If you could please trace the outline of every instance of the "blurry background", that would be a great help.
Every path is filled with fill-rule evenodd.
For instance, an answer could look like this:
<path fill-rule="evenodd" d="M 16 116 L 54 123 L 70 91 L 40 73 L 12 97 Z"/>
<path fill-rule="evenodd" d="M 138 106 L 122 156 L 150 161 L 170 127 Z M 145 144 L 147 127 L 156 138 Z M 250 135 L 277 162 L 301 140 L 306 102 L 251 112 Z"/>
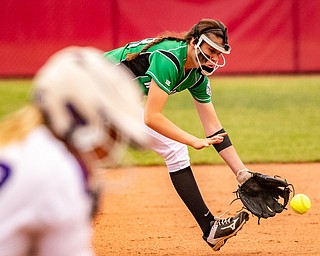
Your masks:
<path fill-rule="evenodd" d="M 182 32 L 188 30 L 202 18 L 218 19 L 227 25 L 232 52 L 227 57 L 227 65 L 213 74 L 211 82 L 213 101 L 221 122 L 230 135 L 239 154 L 244 162 L 320 162 L 320 48 L 320 0 L 146 0 L 5 0 L 0 0 L 0 118 L 29 101 L 32 77 L 49 56 L 58 50 L 69 45 L 94 46 L 104 51 L 122 46 L 129 42 L 155 36 L 166 31 Z M 184 92 L 170 96 L 164 111 L 169 118 L 183 129 L 199 137 L 203 137 L 204 133 L 188 90 Z M 208 149 L 199 151 L 190 148 L 190 154 L 193 164 L 222 163 L 212 146 Z M 150 151 L 141 153 L 134 151 L 134 163 L 145 165 L 163 164 L 163 159 Z"/>
<path fill-rule="evenodd" d="M 14 0 L 2 0 L 0 14 L 0 77 L 31 76 L 52 53 L 68 45 L 91 45 L 106 51 L 123 45 L 130 41 L 140 40 L 146 37 L 153 37 L 160 33 L 168 30 L 178 32 L 187 31 L 193 25 L 203 18 L 210 18 L 220 20 L 228 26 L 232 53 L 227 59 L 227 66 L 219 71 L 219 74 L 264 73 L 307 73 L 320 72 L 320 52 L 319 48 L 320 38 L 320 0 L 314 0 L 240 0 L 163 0 L 159 1 L 141 0 L 32 0 L 25 1 Z"/>

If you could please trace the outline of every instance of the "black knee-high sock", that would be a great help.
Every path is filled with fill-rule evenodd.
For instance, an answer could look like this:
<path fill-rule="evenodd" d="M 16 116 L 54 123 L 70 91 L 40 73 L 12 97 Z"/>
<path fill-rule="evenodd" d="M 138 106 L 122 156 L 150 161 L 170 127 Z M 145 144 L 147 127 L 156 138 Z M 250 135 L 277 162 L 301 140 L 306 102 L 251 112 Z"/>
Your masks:
<path fill-rule="evenodd" d="M 202 197 L 194 177 L 190 166 L 179 171 L 170 173 L 171 180 L 177 192 L 196 220 L 205 236 L 208 236 L 211 228 L 210 222 L 214 220 L 213 216 L 206 205 Z"/>

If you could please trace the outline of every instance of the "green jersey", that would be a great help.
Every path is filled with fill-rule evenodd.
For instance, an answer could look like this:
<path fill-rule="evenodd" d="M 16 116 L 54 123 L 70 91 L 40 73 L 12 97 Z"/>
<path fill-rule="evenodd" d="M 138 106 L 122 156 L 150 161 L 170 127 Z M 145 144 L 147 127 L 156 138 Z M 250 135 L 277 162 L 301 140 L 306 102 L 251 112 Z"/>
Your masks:
<path fill-rule="evenodd" d="M 172 94 L 188 89 L 196 101 L 203 103 L 211 102 L 211 92 L 209 79 L 203 75 L 195 68 L 185 72 L 184 67 L 187 55 L 187 43 L 183 41 L 178 42 L 173 40 L 165 40 L 151 47 L 145 52 L 141 53 L 138 57 L 130 61 L 125 60 L 128 53 L 136 53 L 141 51 L 144 46 L 154 40 L 153 38 L 130 43 L 123 47 L 104 53 L 105 57 L 117 63 L 121 63 L 129 68 L 135 76 L 146 96 L 148 93 L 151 80 L 152 79 L 157 83 L 159 87 L 167 93 Z"/>

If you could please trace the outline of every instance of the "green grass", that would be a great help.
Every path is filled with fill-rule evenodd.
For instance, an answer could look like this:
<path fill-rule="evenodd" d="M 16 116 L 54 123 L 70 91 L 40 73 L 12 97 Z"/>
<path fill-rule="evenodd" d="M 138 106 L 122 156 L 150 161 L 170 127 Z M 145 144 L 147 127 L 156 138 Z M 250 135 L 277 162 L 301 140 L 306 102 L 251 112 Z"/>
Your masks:
<path fill-rule="evenodd" d="M 272 162 L 311 162 L 320 161 L 320 76 L 261 76 L 257 77 L 236 77 L 216 78 L 211 81 L 214 105 L 223 126 L 227 131 L 238 153 L 243 161 L 247 163 Z M 169 101 L 164 112 L 168 117 L 182 128 L 196 136 L 203 137 L 204 133 L 201 124 L 194 107 L 191 97 L 188 92 L 182 92 L 169 97 Z M 190 147 L 190 156 L 193 164 L 213 164 L 224 163 L 212 147 L 198 151 Z M 162 159 L 148 152 L 148 154 L 143 153 L 137 162 L 149 164 L 154 160 L 156 164 L 163 163 Z"/>
<path fill-rule="evenodd" d="M 235 147 L 242 160 L 247 163 L 272 162 L 320 162 L 320 76 L 257 76 L 255 77 L 220 77 L 213 79 L 211 84 L 214 104 L 220 120 L 224 127 L 228 132 Z M 164 112 L 166 116 L 182 128 L 196 136 L 203 137 L 204 133 L 190 95 L 187 91 L 170 96 Z M 23 105 L 27 101 L 30 94 L 30 80 L 5 80 L 0 82 L 0 93 L 1 97 L 0 116 Z M 190 148 L 190 156 L 193 164 L 217 164 L 223 162 L 212 147 L 210 148 L 198 151 Z M 154 165 L 163 164 L 163 159 L 151 151 L 137 152 L 131 149 L 129 158 L 131 163 L 142 165 Z"/>
<path fill-rule="evenodd" d="M 9 79 L 11 80 L 0 80 L 0 117 L 1 117 L 15 110 L 16 110 L 28 102 L 30 96 L 31 88 L 31 81 L 26 79 L 27 80 L 18 79 L 20 80 L 13 80 Z"/>
<path fill-rule="evenodd" d="M 221 121 L 229 132 L 237 150 L 244 162 L 295 162 L 316 161 L 320 161 L 320 139 L 319 135 L 320 121 L 320 79 L 317 75 L 316 77 L 263 77 L 246 79 L 242 78 L 238 78 L 225 80 L 217 80 L 215 92 L 217 96 L 216 103 L 216 108 Z"/>

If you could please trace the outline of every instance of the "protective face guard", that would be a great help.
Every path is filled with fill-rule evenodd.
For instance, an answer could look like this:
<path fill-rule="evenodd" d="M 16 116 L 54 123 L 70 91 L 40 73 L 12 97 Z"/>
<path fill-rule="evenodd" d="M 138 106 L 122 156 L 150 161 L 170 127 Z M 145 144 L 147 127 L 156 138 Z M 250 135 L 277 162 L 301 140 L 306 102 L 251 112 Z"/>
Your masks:
<path fill-rule="evenodd" d="M 229 45 L 225 46 L 223 46 L 211 40 L 204 34 L 202 34 L 199 39 L 199 40 L 198 44 L 200 45 L 202 41 L 204 41 L 212 47 L 217 50 L 225 54 L 230 54 L 231 50 L 231 47 Z"/>
<path fill-rule="evenodd" d="M 228 46 L 227 50 L 221 45 L 216 43 L 211 40 L 204 34 L 202 34 L 199 39 L 198 43 L 194 46 L 196 58 L 200 68 L 203 75 L 209 76 L 213 74 L 219 67 L 221 67 L 225 66 L 226 62 L 224 57 L 221 53 L 222 61 L 223 61 L 221 65 L 217 62 L 215 62 L 208 58 L 207 56 L 202 50 L 200 46 L 203 42 L 205 42 L 215 49 L 221 52 L 226 54 L 230 54 L 231 48 L 229 47 Z M 202 66 L 199 59 L 197 49 L 201 53 L 203 57 L 213 65 L 213 68 L 209 68 L 205 66 Z"/>

